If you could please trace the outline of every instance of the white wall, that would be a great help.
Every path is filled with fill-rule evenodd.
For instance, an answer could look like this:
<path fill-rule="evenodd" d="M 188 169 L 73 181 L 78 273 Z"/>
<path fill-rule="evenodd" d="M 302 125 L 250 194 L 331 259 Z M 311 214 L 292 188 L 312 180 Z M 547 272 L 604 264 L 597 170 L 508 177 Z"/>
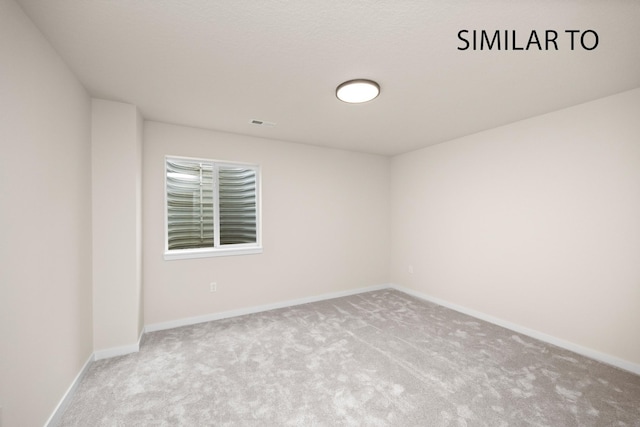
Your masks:
<path fill-rule="evenodd" d="M 392 239 L 391 278 L 393 282 L 425 294 L 640 365 L 640 197 L 640 89 L 631 91 L 427 148 L 393 158 L 391 173 Z"/>
<path fill-rule="evenodd" d="M 92 161 L 93 247 L 94 349 L 100 358 L 100 351 L 127 347 L 119 353 L 135 351 L 142 327 L 141 262 L 141 171 L 142 121 L 136 107 L 129 104 L 97 99 L 92 99 Z"/>
<path fill-rule="evenodd" d="M 0 242 L 0 403 L 3 418 L 0 422 L 3 426 L 42 426 L 92 353 L 91 217 L 90 99 L 83 88 L 32 23 L 12 0 L 0 0 L 0 223 L 3 227 Z"/>
<path fill-rule="evenodd" d="M 143 180 L 144 261 L 145 323 L 151 324 L 347 290 L 388 283 L 389 229 L 389 159 L 383 157 L 170 125 L 145 121 Z M 262 170 L 263 254 L 184 260 L 164 261 L 164 155 L 190 156 L 261 164 Z M 209 292 L 210 281 L 218 282 L 218 292 Z"/>
<path fill-rule="evenodd" d="M 382 157 L 150 122 L 145 123 L 144 149 L 141 153 L 142 121 L 134 106 L 98 101 L 93 116 L 103 126 L 94 142 L 94 169 L 102 178 L 93 181 L 97 215 L 92 229 L 91 103 L 84 89 L 40 33 L 12 0 L 0 0 L 0 222 L 3 226 L 0 255 L 0 424 L 38 426 L 44 423 L 93 351 L 94 302 L 96 309 L 96 350 L 128 345 L 137 340 L 143 321 L 150 324 L 388 283 L 390 258 L 392 282 L 635 363 L 640 364 L 640 149 L 640 89 L 399 156 L 391 160 Z M 164 261 L 163 159 L 166 154 L 260 163 L 263 175 L 263 254 L 191 260 Z M 119 209 L 102 210 L 116 190 L 126 192 L 124 220 Z M 92 291 L 92 261 L 96 261 L 96 296 Z M 100 240 L 92 258 L 92 230 Z M 209 293 L 207 283 L 216 280 L 219 292 Z M 140 180 L 143 184 L 143 218 L 140 211 Z M 143 320 L 141 279 L 145 287 Z M 129 145 L 107 147 L 124 139 Z M 143 177 L 138 163 L 143 156 Z M 141 218 L 146 226 L 141 237 Z"/>

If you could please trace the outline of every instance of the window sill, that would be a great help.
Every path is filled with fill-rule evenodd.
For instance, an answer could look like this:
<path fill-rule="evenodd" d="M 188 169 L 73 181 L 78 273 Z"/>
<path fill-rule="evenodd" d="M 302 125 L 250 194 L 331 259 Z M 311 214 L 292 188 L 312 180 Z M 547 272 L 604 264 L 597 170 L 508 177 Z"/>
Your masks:
<path fill-rule="evenodd" d="M 214 249 L 210 248 L 202 249 L 189 249 L 165 251 L 164 256 L 165 260 L 189 259 L 200 258 L 216 257 L 223 256 L 232 256 L 243 255 L 258 254 L 263 252 L 263 248 L 260 246 L 252 246 L 248 247 L 244 246 L 245 247 L 225 248 L 220 248 Z"/>

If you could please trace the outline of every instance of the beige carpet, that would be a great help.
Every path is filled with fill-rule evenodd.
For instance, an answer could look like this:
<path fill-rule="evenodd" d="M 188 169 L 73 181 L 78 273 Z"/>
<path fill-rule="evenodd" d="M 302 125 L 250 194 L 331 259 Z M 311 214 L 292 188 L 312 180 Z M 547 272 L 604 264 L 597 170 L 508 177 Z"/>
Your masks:
<path fill-rule="evenodd" d="M 498 426 L 640 426 L 640 377 L 407 295 L 397 291 L 385 290 L 147 334 L 139 353 L 96 362 L 90 368 L 60 422 L 64 426 Z"/>

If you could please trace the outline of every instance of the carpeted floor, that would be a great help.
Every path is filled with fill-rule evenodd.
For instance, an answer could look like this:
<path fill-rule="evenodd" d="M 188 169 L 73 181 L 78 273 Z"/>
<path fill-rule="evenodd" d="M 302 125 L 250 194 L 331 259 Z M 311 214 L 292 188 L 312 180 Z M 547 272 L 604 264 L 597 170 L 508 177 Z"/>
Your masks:
<path fill-rule="evenodd" d="M 147 334 L 139 353 L 93 363 L 60 421 L 63 426 L 487 426 L 640 426 L 640 377 L 393 290 L 385 290 Z"/>

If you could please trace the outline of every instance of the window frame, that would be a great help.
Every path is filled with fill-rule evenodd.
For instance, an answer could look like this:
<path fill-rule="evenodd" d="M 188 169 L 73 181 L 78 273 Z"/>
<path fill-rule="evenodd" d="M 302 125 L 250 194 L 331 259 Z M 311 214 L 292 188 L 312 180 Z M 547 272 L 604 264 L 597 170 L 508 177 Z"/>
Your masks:
<path fill-rule="evenodd" d="M 261 176 L 261 167 L 257 164 L 241 162 L 170 155 L 165 155 L 163 164 L 164 186 L 164 259 L 169 260 L 203 258 L 212 257 L 258 254 L 263 252 L 262 241 L 262 235 Z M 214 171 L 213 175 L 214 185 L 213 192 L 214 204 L 213 208 L 214 246 L 205 248 L 179 249 L 169 250 L 169 211 L 167 177 L 167 164 L 169 160 L 205 163 L 211 164 Z M 222 167 L 240 167 L 254 170 L 256 181 L 256 243 L 245 243 L 220 245 L 219 241 L 220 225 L 219 186 L 219 177 L 217 171 Z"/>

